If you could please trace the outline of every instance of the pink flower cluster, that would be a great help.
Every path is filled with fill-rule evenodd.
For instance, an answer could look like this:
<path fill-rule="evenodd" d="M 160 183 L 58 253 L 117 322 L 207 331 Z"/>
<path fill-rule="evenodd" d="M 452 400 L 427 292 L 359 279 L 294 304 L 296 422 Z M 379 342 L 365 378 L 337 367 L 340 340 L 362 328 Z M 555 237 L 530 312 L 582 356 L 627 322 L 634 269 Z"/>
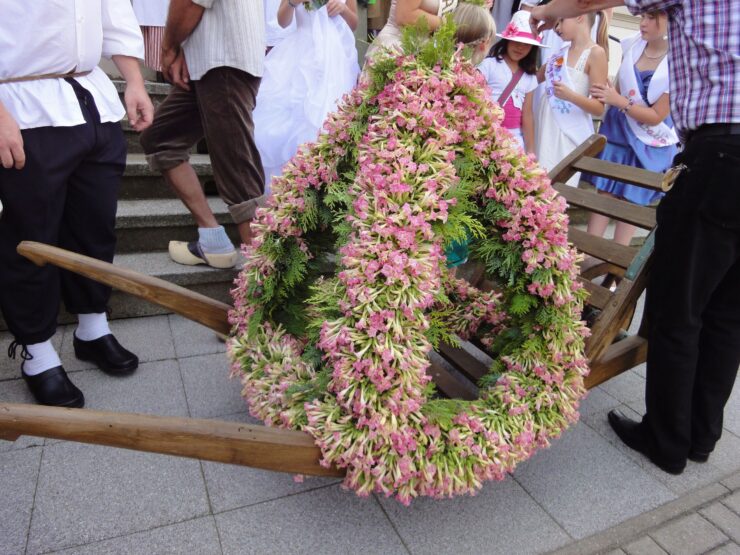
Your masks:
<path fill-rule="evenodd" d="M 357 87 L 328 120 L 317 142 L 302 149 L 274 183 L 274 194 L 269 208 L 259 210 L 255 227 L 259 237 L 245 252 L 247 261 L 234 287 L 233 335 L 229 348 L 235 373 L 242 375 L 245 396 L 253 413 L 272 425 L 300 428 L 313 435 L 323 455 L 322 464 L 346 468 L 345 484 L 362 496 L 376 491 L 408 503 L 419 495 L 442 497 L 476 492 L 485 480 L 498 480 L 577 419 L 578 402 L 584 393 L 582 378 L 589 371 L 583 355 L 585 328 L 580 321 L 581 299 L 576 280 L 578 269 L 575 251 L 568 245 L 566 208 L 541 169 L 518 149 L 508 132 L 500 126 L 501 110 L 491 102 L 483 78 L 460 56 L 451 69 L 427 68 L 410 56 L 398 58 L 398 70 L 378 95 L 371 97 L 366 86 Z M 498 292 L 484 293 L 447 274 L 440 230 L 448 221 L 455 204 L 453 192 L 460 181 L 455 165 L 462 159 L 480 168 L 475 193 L 479 206 L 497 202 L 510 215 L 496 222 L 482 222 L 489 236 L 520 245 L 528 290 L 559 315 L 557 325 L 539 326 L 518 350 L 501 358 L 507 372 L 475 402 L 429 399 L 429 314 L 444 310 L 447 329 L 463 338 L 473 337 L 483 329 L 490 339 L 513 322 Z M 352 200 L 343 218 L 351 228 L 348 241 L 339 250 L 339 270 L 332 281 L 341 315 L 322 322 L 317 345 L 331 378 L 325 393 L 309 398 L 302 387 L 316 378 L 316 372 L 301 358 L 306 340 L 293 338 L 267 317 L 270 307 L 262 296 L 267 286 L 280 279 L 279 262 L 269 256 L 265 240 L 294 241 L 307 251 L 301 219 L 309 190 L 322 194 L 338 180 L 338 161 L 356 150 L 356 173 L 346 192 Z M 355 146 L 348 131 L 363 123 L 359 115 L 366 106 L 374 107 L 361 140 Z"/>

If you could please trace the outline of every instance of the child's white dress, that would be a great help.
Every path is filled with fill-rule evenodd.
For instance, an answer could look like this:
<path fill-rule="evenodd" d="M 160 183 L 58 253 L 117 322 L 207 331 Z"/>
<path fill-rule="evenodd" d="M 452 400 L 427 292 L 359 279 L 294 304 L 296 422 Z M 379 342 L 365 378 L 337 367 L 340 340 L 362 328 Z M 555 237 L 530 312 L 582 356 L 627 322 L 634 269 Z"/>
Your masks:
<path fill-rule="evenodd" d="M 318 10 L 306 11 L 302 3 L 295 11 L 296 30 L 275 46 L 265 58 L 265 68 L 253 114 L 256 140 L 264 168 L 267 188 L 273 176 L 281 174 L 283 167 L 303 143 L 315 140 L 328 114 L 335 109 L 340 98 L 355 86 L 360 69 L 358 63 L 354 34 L 341 16 L 329 17 L 325 6 Z"/>
<path fill-rule="evenodd" d="M 595 132 L 591 116 L 578 107 L 571 103 L 563 101 L 554 101 L 559 107 L 560 113 L 556 115 L 546 93 L 548 84 L 546 80 L 539 85 L 535 97 L 534 109 L 535 119 L 535 150 L 540 167 L 550 171 L 578 146 Z M 574 67 L 565 67 L 572 85 L 572 89 L 577 93 L 585 96 L 589 96 L 590 80 L 585 68 L 590 52 L 590 47 L 582 53 Z M 577 120 L 580 124 L 567 132 L 561 127 L 562 117 Z M 553 63 L 554 58 L 559 57 L 562 64 L 567 64 L 567 50 L 555 54 L 548 60 L 548 64 Z M 580 179 L 580 172 L 567 181 L 568 185 L 577 186 Z"/>

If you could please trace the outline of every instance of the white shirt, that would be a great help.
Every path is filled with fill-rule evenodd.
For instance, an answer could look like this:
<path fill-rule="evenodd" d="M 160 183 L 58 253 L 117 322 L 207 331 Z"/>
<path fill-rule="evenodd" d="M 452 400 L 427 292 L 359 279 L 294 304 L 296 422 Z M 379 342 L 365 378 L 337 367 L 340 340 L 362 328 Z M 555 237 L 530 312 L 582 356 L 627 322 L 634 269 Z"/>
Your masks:
<path fill-rule="evenodd" d="M 143 58 L 144 50 L 142 37 L 129 0 L 3 0 L 0 21 L 0 81 L 11 78 L 57 73 L 92 71 L 90 75 L 75 79 L 93 95 L 102 122 L 119 122 L 125 113 L 114 85 L 103 71 L 97 66 L 102 56 L 122 55 Z M 62 79 L 46 79 L 33 81 L 0 84 L 0 101 L 16 120 L 21 129 L 49 126 L 60 127 L 80 125 L 85 123 L 77 98 L 71 86 Z"/>
<path fill-rule="evenodd" d="M 499 98 L 513 77 L 513 73 L 504 60 L 498 60 L 494 57 L 484 58 L 478 68 L 484 76 L 492 92 L 492 99 L 497 102 Z M 521 78 L 515 87 L 510 96 L 516 108 L 522 109 L 526 94 L 533 91 L 537 88 L 538 84 L 536 75 L 528 74 L 525 73 Z"/>
<path fill-rule="evenodd" d="M 183 46 L 191 79 L 198 80 L 211 69 L 219 67 L 234 67 L 257 77 L 262 77 L 266 44 L 264 10 L 263 2 L 256 0 L 193 0 L 193 2 L 206 8 L 201 20 Z"/>
<path fill-rule="evenodd" d="M 144 26 L 165 27 L 167 18 L 170 0 L 132 0 L 134 11 L 139 25 Z"/>

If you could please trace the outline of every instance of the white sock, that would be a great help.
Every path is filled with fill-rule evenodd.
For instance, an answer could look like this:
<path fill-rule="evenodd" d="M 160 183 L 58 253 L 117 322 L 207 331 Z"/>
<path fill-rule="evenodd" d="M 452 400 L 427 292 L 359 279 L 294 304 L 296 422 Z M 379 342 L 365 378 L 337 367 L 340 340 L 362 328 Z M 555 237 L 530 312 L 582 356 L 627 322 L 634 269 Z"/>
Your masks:
<path fill-rule="evenodd" d="M 48 340 L 40 343 L 32 344 L 27 345 L 27 351 L 33 357 L 23 362 L 22 368 L 24 373 L 29 376 L 37 375 L 47 370 L 61 365 L 61 361 L 57 353 L 50 340 Z"/>
<path fill-rule="evenodd" d="M 111 332 L 105 313 L 92 313 L 88 314 L 78 314 L 78 326 L 75 332 L 75 336 L 80 340 L 85 341 L 91 341 L 112 333 Z"/>
<path fill-rule="evenodd" d="M 219 226 L 215 228 L 198 228 L 199 238 L 199 243 L 204 252 L 211 254 L 227 254 L 233 252 L 235 248 L 225 231 L 224 226 Z"/>

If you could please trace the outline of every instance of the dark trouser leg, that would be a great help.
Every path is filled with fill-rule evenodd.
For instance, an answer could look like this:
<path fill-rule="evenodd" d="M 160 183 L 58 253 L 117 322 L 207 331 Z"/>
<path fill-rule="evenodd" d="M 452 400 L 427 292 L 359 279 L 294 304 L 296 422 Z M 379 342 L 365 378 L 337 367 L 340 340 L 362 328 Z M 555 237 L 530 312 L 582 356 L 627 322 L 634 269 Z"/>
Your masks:
<path fill-rule="evenodd" d="M 732 391 L 740 361 L 740 260 L 736 262 L 714 294 L 704 314 L 699 346 L 699 355 L 692 407 L 692 447 L 698 451 L 711 452 L 721 436 L 723 421 L 723 410 Z"/>
<path fill-rule="evenodd" d="M 0 199 L 5 207 L 0 223 L 0 307 L 11 332 L 20 344 L 41 343 L 54 335 L 59 307 L 60 287 L 59 269 L 50 265 L 39 267 L 17 253 L 16 248 L 19 242 L 25 240 L 42 242 L 54 245 L 58 244 L 59 230 L 65 209 L 68 177 L 84 155 L 84 150 L 92 145 L 95 134 L 89 125 L 67 128 L 39 128 L 22 131 L 27 162 L 23 170 L 0 169 Z"/>
<path fill-rule="evenodd" d="M 644 421 L 655 445 L 657 457 L 670 462 L 685 460 L 692 443 L 692 422 L 710 422 L 699 426 L 716 427 L 716 413 L 721 413 L 733 383 L 740 347 L 737 342 L 726 343 L 728 338 L 737 337 L 737 315 L 740 310 L 736 296 L 727 296 L 726 289 L 732 285 L 740 251 L 740 214 L 736 209 L 740 205 L 739 142 L 736 137 L 690 143 L 680 159 L 689 167 L 659 206 L 654 262 L 648 287 L 647 316 L 650 325 L 646 396 L 647 412 Z M 693 402 L 697 391 L 701 405 L 694 407 Z M 707 403 L 715 405 L 706 415 Z M 720 307 L 723 301 L 730 301 L 729 305 Z M 723 333 L 717 330 L 722 327 L 728 327 Z"/>
<path fill-rule="evenodd" d="M 64 213 L 59 234 L 59 245 L 63 248 L 111 263 L 115 254 L 116 238 L 115 225 L 118 194 L 126 160 L 126 143 L 120 124 L 116 123 L 96 124 L 96 145 L 77 166 L 68 180 L 68 189 Z M 73 314 L 100 313 L 105 311 L 111 294 L 111 288 L 73 273 L 61 271 L 62 296 L 67 310 Z"/>
<path fill-rule="evenodd" d="M 261 79 L 234 68 L 222 67 L 211 70 L 194 83 L 203 128 L 208 145 L 219 195 L 228 206 L 233 220 L 238 224 L 252 220 L 256 209 L 264 201 L 264 172 L 254 137 L 254 125 L 252 116 Z"/>

